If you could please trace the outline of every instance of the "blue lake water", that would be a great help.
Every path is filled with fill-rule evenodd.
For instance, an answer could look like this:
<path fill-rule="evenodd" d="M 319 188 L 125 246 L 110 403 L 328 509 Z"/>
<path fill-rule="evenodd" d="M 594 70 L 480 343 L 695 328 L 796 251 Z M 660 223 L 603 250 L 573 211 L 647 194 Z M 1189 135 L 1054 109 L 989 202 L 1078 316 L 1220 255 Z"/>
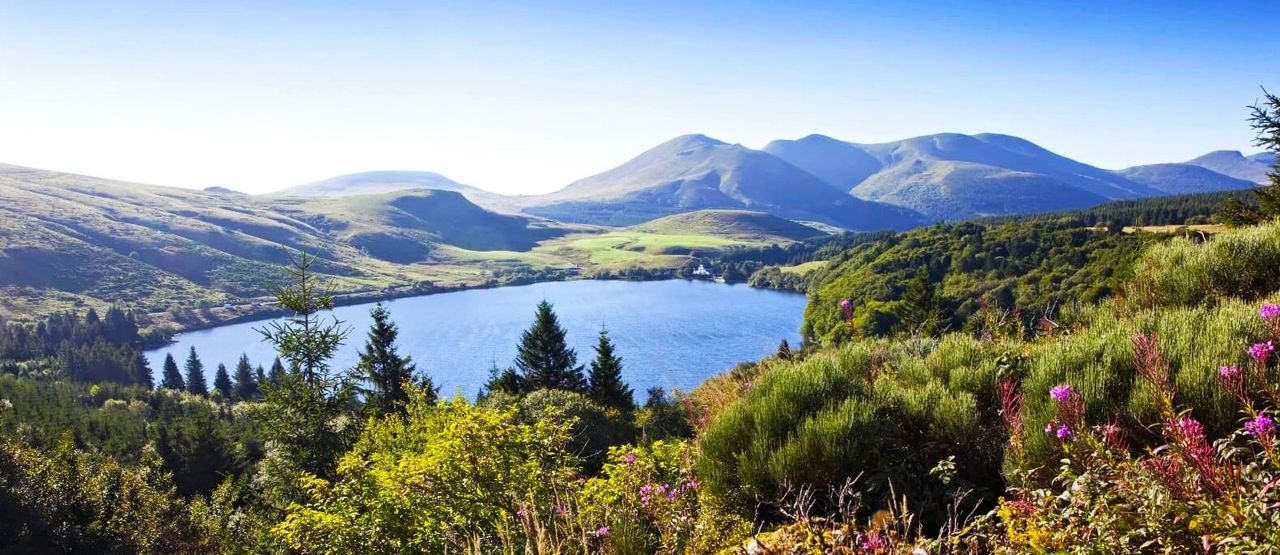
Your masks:
<path fill-rule="evenodd" d="M 544 299 L 553 303 L 570 343 L 577 351 L 580 364 L 589 364 L 600 327 L 608 330 L 623 360 L 624 376 L 643 402 L 643 392 L 650 387 L 687 390 L 741 361 L 757 360 L 774 352 L 782 338 L 796 346 L 806 300 L 804 295 L 708 282 L 679 280 L 640 282 L 586 280 L 473 290 L 390 300 L 386 303 L 400 331 L 399 352 L 412 356 L 420 369 L 430 374 L 445 396 L 460 393 L 470 399 L 483 386 L 494 363 L 504 368 L 512 364 L 521 332 L 531 324 L 536 304 Z M 242 352 L 255 364 L 269 367 L 276 354 L 257 331 L 266 321 L 230 325 L 180 334 L 171 345 L 145 353 L 158 383 L 165 355 L 172 353 L 180 366 L 193 345 L 205 365 L 209 385 L 219 362 L 232 369 Z M 355 366 L 370 322 L 371 304 L 339 307 L 331 312 L 353 330 L 334 362 L 335 369 Z"/>

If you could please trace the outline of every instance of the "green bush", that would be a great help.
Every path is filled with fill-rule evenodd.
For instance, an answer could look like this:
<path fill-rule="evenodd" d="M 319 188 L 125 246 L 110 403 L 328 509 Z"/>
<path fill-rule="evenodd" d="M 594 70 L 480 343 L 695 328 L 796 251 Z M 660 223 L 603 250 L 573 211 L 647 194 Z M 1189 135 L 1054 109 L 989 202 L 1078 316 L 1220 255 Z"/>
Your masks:
<path fill-rule="evenodd" d="M 1137 307 L 1190 306 L 1213 303 L 1228 298 L 1255 300 L 1280 290 L 1280 221 L 1217 235 L 1203 244 L 1184 238 L 1149 247 L 1136 262 L 1134 278 L 1127 288 L 1128 299 Z"/>
<path fill-rule="evenodd" d="M 799 363 L 779 365 L 761 377 L 742 400 L 721 413 L 701 435 L 698 473 L 709 492 L 749 516 L 760 501 L 778 508 L 790 492 L 807 487 L 822 497 L 856 479 L 858 490 L 872 499 L 871 508 L 884 507 L 892 493 L 907 496 L 929 525 L 938 524 L 953 493 L 978 488 L 973 502 L 1003 489 L 998 471 L 1003 437 L 991 434 L 993 417 L 980 410 L 979 401 L 990 394 L 995 376 L 979 360 L 995 360 L 994 348 L 957 335 L 940 343 L 933 341 L 902 342 L 860 341 L 814 355 Z M 940 462 L 955 457 L 958 480 L 943 482 L 929 472 Z"/>

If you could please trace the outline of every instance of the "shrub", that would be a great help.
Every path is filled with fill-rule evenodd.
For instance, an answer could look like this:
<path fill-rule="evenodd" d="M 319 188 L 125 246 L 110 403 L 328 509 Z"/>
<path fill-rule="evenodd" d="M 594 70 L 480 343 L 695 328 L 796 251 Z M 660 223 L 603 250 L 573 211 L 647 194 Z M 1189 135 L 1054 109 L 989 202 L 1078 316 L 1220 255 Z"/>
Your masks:
<path fill-rule="evenodd" d="M 370 422 L 353 448 L 339 461 L 337 481 L 329 482 L 309 475 L 302 480 L 310 500 L 289 508 L 283 520 L 272 529 L 275 536 L 291 550 L 313 553 L 425 552 L 494 552 L 537 547 L 536 551 L 585 551 L 588 538 L 572 524 L 573 478 L 579 467 L 579 459 L 564 448 L 571 438 L 571 423 L 554 417 L 525 424 L 520 420 L 517 407 L 493 408 L 470 405 L 460 399 L 434 405 L 427 402 L 421 391 L 416 390 L 404 416 Z"/>
<path fill-rule="evenodd" d="M 1202 244 L 1183 238 L 1152 246 L 1143 253 L 1136 263 L 1135 274 L 1126 291 L 1132 304 L 1138 307 L 1193 306 L 1214 303 L 1227 298 L 1254 300 L 1280 290 L 1280 221 L 1222 234 Z"/>

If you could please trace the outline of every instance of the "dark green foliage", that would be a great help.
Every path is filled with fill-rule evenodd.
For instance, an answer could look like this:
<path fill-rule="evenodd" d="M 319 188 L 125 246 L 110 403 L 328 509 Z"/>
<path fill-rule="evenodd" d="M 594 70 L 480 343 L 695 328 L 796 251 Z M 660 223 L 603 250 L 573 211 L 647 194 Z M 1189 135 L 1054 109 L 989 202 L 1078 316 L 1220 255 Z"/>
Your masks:
<path fill-rule="evenodd" d="M 214 392 L 218 394 L 219 398 L 224 401 L 232 401 L 233 387 L 230 375 L 225 365 L 220 363 L 216 369 L 214 383 L 213 381 Z"/>
<path fill-rule="evenodd" d="M 163 364 L 161 387 L 177 391 L 182 391 L 186 389 L 185 382 L 177 365 L 171 353 L 166 355 L 166 358 Z"/>
<path fill-rule="evenodd" d="M 259 381 L 264 378 L 261 366 L 258 367 L 256 377 L 247 355 L 242 354 L 237 363 L 234 378 L 234 384 L 231 397 L 238 401 L 256 401 L 260 396 Z"/>
<path fill-rule="evenodd" d="M 601 330 L 595 350 L 597 355 L 590 365 L 588 396 L 596 403 L 602 406 L 615 409 L 624 414 L 630 414 L 636 407 L 632 390 L 622 379 L 622 359 L 615 354 L 615 347 L 606 330 Z"/>
<path fill-rule="evenodd" d="M 278 355 L 274 360 L 267 376 L 267 380 L 269 383 L 276 384 L 280 383 L 286 374 L 286 371 Z"/>
<path fill-rule="evenodd" d="M 93 383 L 110 382 L 124 384 L 152 385 L 151 371 L 140 351 L 148 341 L 141 336 L 134 316 L 116 307 L 111 307 L 102 318 L 91 308 L 83 318 L 71 312 L 53 314 L 34 324 L 22 322 L 0 322 L 0 363 L 0 367 L 9 368 L 10 372 L 37 377 L 50 377 Z"/>
<path fill-rule="evenodd" d="M 1223 204 L 1220 216 L 1223 222 L 1236 227 L 1261 223 L 1280 217 L 1280 157 L 1268 176 L 1270 184 L 1253 189 L 1256 207 L 1237 200 L 1232 200 Z M 1280 95 L 1273 94 L 1263 89 L 1264 101 L 1251 107 L 1250 123 L 1257 134 L 1254 144 L 1273 153 L 1280 154 Z"/>
<path fill-rule="evenodd" d="M 196 352 L 194 346 L 192 346 L 185 364 L 185 380 L 187 391 L 197 395 L 208 396 L 208 387 L 206 379 L 204 375 L 204 367 Z"/>
<path fill-rule="evenodd" d="M 374 415 L 402 413 L 409 400 L 408 386 L 412 382 L 416 368 L 411 357 L 400 355 L 397 351 L 396 341 L 398 334 L 397 326 L 390 319 L 389 311 L 380 303 L 370 312 L 373 322 L 369 331 L 364 349 L 361 353 L 358 369 L 369 387 L 366 391 L 366 405 Z M 434 402 L 437 392 L 431 385 L 430 378 L 425 378 L 425 390 L 429 396 L 428 402 Z"/>
<path fill-rule="evenodd" d="M 191 553 L 219 551 L 185 509 L 185 503 L 172 494 L 154 456 L 139 467 L 124 466 L 109 458 L 99 457 L 75 450 L 67 440 L 50 449 L 42 450 L 22 445 L 11 438 L 0 439 L 0 524 L 0 552 L 16 554 L 55 553 Z"/>
<path fill-rule="evenodd" d="M 634 431 L 625 415 L 609 414 L 605 407 L 591 401 L 587 396 L 580 393 L 551 389 L 545 389 L 532 392 L 518 399 L 521 420 L 531 423 L 554 417 L 565 421 L 574 420 L 568 451 L 583 458 L 587 473 L 599 471 L 609 447 L 630 442 L 634 437 Z"/>
<path fill-rule="evenodd" d="M 814 275 L 803 330 L 806 335 L 828 342 L 846 339 L 854 333 L 885 335 L 937 320 L 936 329 L 963 329 L 978 325 L 979 298 L 1006 309 L 1018 308 L 1028 326 L 1042 314 L 1051 313 L 1057 306 L 1075 301 L 1092 302 L 1114 293 L 1129 273 L 1145 237 L 1083 228 L 1070 221 L 1029 220 L 989 226 L 970 223 L 931 226 L 874 242 L 860 244 L 834 258 Z M 843 298 L 852 301 L 854 322 L 850 326 L 838 305 Z"/>
<path fill-rule="evenodd" d="M 499 393 L 517 396 L 525 391 L 523 381 L 521 376 L 512 366 L 505 369 L 499 369 L 495 364 L 490 370 L 488 380 L 478 396 L 478 400 L 482 400 L 496 393 Z"/>
<path fill-rule="evenodd" d="M 577 392 L 587 392 L 587 382 L 582 366 L 578 365 L 576 352 L 567 346 L 565 330 L 561 327 L 550 303 L 542 301 L 537 308 L 533 325 L 522 334 L 515 365 L 520 373 L 522 389 L 526 391 L 541 389 L 560 389 Z"/>
<path fill-rule="evenodd" d="M 636 422 L 645 441 L 655 441 L 676 438 L 687 438 L 693 436 L 693 429 L 685 412 L 681 409 L 678 399 L 667 393 L 662 387 L 654 387 L 647 390 L 647 399 L 636 418 Z"/>

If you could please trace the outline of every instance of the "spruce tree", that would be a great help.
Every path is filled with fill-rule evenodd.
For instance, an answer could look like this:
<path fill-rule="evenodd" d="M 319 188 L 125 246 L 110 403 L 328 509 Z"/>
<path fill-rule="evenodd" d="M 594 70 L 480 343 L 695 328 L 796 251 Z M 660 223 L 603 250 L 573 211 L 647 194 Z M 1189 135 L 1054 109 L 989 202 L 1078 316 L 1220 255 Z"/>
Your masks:
<path fill-rule="evenodd" d="M 255 400 L 259 395 L 258 380 L 254 375 L 254 371 L 246 354 L 242 354 L 236 366 L 234 379 L 233 398 L 237 400 L 246 401 Z"/>
<path fill-rule="evenodd" d="M 1222 222 L 1233 227 L 1252 225 L 1280 217 L 1280 156 L 1268 176 L 1269 183 L 1253 189 L 1257 204 L 1256 208 L 1245 203 L 1234 197 L 1227 200 L 1222 207 L 1218 215 Z M 1254 144 L 1276 154 L 1280 154 L 1280 96 L 1269 92 L 1263 89 L 1263 102 L 1251 106 L 1249 121 L 1256 134 Z"/>
<path fill-rule="evenodd" d="M 185 390 L 185 382 L 172 354 L 167 354 L 162 369 L 162 378 L 161 387 L 177 391 Z"/>
<path fill-rule="evenodd" d="M 595 349 L 596 357 L 590 365 L 588 397 L 602 406 L 616 409 L 625 414 L 633 412 L 636 407 L 631 388 L 622 379 L 622 360 L 615 353 L 615 348 L 606 330 L 601 329 Z"/>
<path fill-rule="evenodd" d="M 358 369 L 369 386 L 366 390 L 366 404 L 375 415 L 383 415 L 402 411 L 409 400 L 407 382 L 411 382 L 416 369 L 411 357 L 399 355 L 396 344 L 398 329 L 385 306 L 380 303 L 370 312 L 373 322 L 367 336 L 366 344 L 360 355 Z M 428 396 L 434 401 L 435 389 L 426 389 Z M 427 388 L 431 387 L 428 379 Z"/>
<path fill-rule="evenodd" d="M 539 389 L 558 389 L 584 393 L 588 389 L 582 366 L 577 365 L 577 353 L 566 344 L 566 331 L 561 327 L 551 304 L 544 300 L 537 307 L 534 324 L 522 334 L 515 365 L 520 373 L 523 391 L 531 391 Z"/>
<path fill-rule="evenodd" d="M 927 272 L 922 270 L 908 283 L 905 291 L 899 302 L 898 314 L 909 332 L 925 335 L 932 335 L 938 332 L 943 318 L 941 303 L 936 294 Z"/>
<path fill-rule="evenodd" d="M 219 393 L 222 400 L 227 401 L 232 400 L 233 386 L 228 370 L 224 364 L 220 363 L 217 367 L 214 382 L 214 390 Z"/>
<path fill-rule="evenodd" d="M 186 389 L 191 393 L 206 396 L 208 395 L 208 387 L 203 371 L 204 367 L 197 354 L 194 345 L 189 350 L 189 355 L 186 361 L 185 367 L 186 377 L 185 375 Z"/>
<path fill-rule="evenodd" d="M 286 375 L 286 372 L 280 358 L 276 357 L 267 376 L 268 381 L 273 384 L 280 384 Z"/>
<path fill-rule="evenodd" d="M 256 368 L 256 380 L 259 393 L 261 389 L 262 384 L 269 383 L 267 375 L 265 369 L 260 363 Z"/>

